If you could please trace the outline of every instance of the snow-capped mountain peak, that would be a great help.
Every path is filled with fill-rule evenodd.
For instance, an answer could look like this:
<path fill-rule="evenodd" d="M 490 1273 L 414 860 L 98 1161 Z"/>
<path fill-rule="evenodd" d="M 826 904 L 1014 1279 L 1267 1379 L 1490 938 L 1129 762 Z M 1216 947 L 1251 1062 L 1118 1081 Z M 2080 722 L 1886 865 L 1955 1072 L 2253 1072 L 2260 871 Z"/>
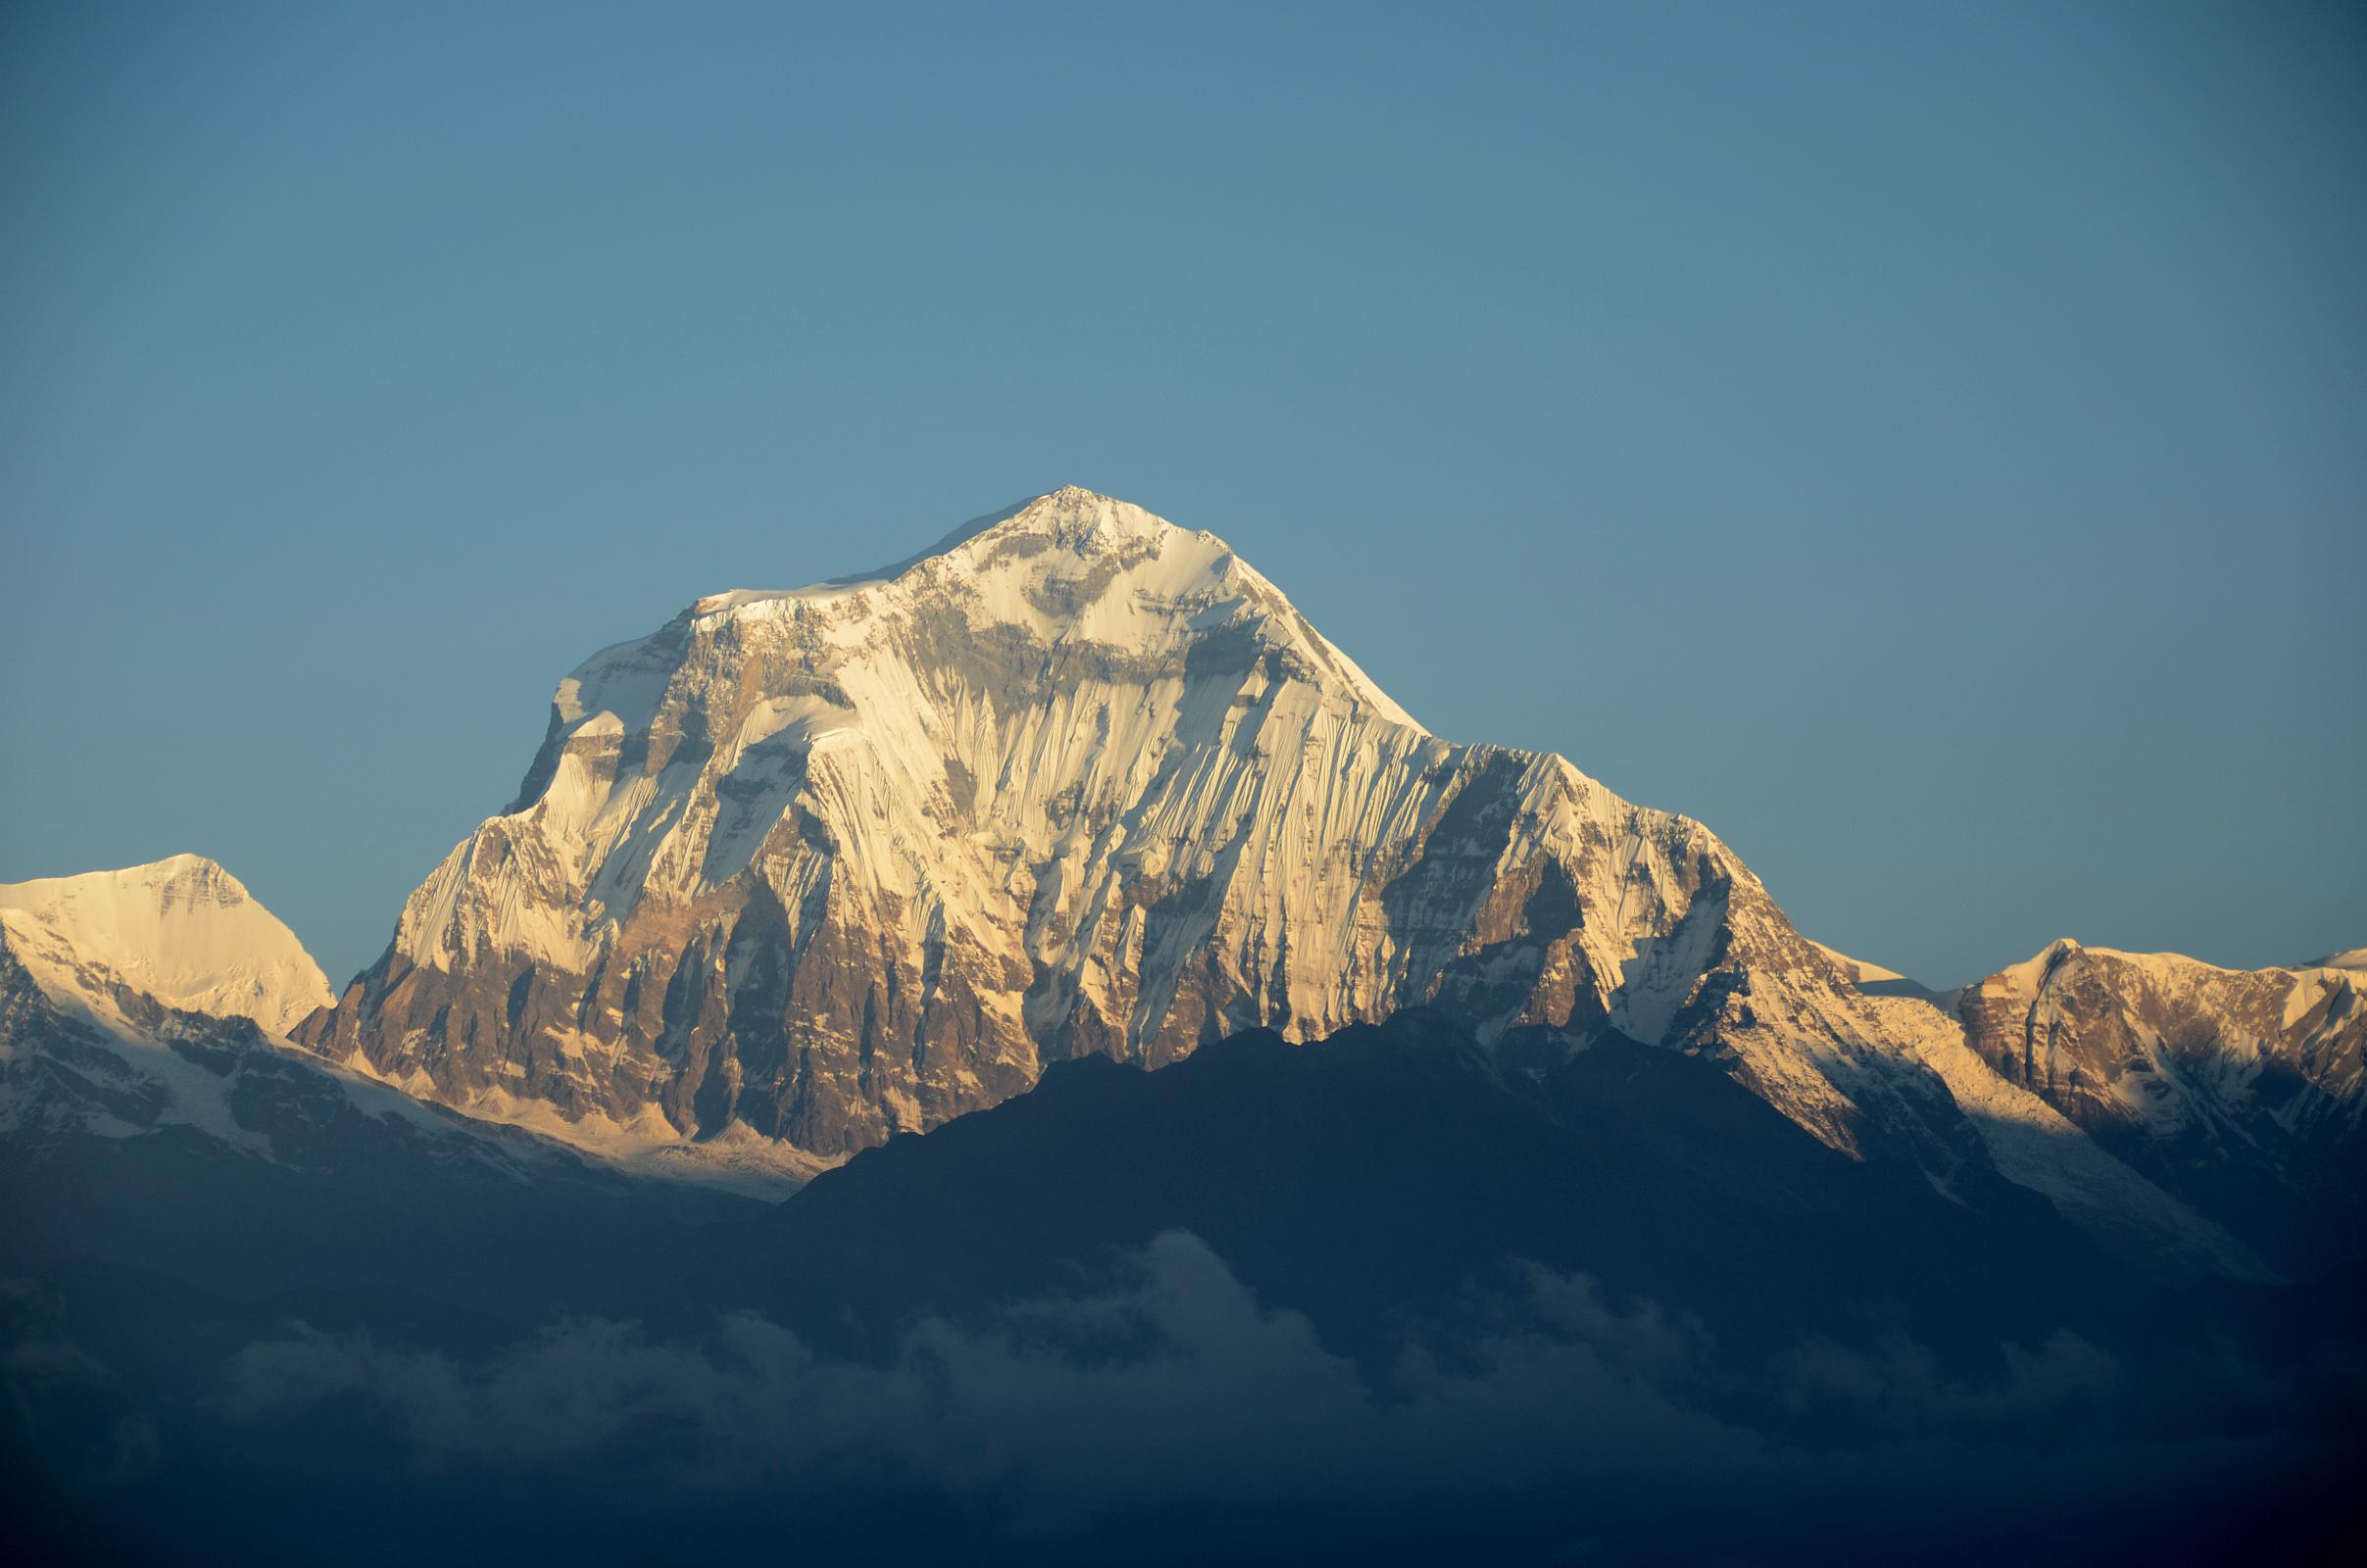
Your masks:
<path fill-rule="evenodd" d="M 709 1139 L 739 1121 L 827 1158 L 1024 1088 L 1047 1060 L 1092 1049 L 1162 1061 L 1231 1030 L 1270 1021 L 1303 1039 L 1453 994 L 1493 1030 L 1527 1012 L 1597 1017 L 1658 1040 L 1697 992 L 1724 909 L 1764 902 L 1755 880 L 1696 823 L 1628 806 L 1560 758 L 1443 742 L 1420 727 L 1222 539 L 1073 486 L 981 518 L 896 566 L 785 591 L 737 590 L 701 599 L 648 637 L 601 651 L 559 684 L 548 734 L 515 803 L 456 850 L 407 904 L 389 956 L 315 1044 L 384 1073 L 488 1114 L 535 1102 L 624 1122 L 645 1112 Z M 643 1050 L 712 1052 L 708 1031 L 755 1001 L 768 987 L 766 1038 L 710 1063 L 626 1068 Z M 847 1050 L 858 1082 L 820 1064 Z M 431 1054 L 437 1032 L 477 1043 Z"/>
<path fill-rule="evenodd" d="M 1582 1042 L 1608 1032 L 1714 1060 L 1817 1139 L 1853 1156 L 1899 1152 L 1946 1185 L 1988 1163 L 2079 1215 L 2145 1213 L 2139 1250 L 2207 1269 L 2253 1267 L 2229 1239 L 2080 1137 L 2042 1092 L 2001 1082 L 1945 1000 L 1802 939 L 1750 869 L 1699 822 L 1628 804 L 1558 756 L 1447 742 L 1417 725 L 1222 540 L 1074 486 L 982 517 L 891 567 L 783 591 L 739 590 L 702 598 L 649 636 L 598 652 L 558 686 L 546 738 L 515 802 L 455 848 L 406 904 L 387 956 L 301 1035 L 309 1049 L 470 1114 L 537 1126 L 592 1148 L 626 1138 L 703 1150 L 739 1138 L 807 1169 L 1024 1092 L 1053 1061 L 1099 1054 L 1159 1066 L 1254 1026 L 1305 1041 L 1428 1005 L 1489 1043 L 1528 1024 Z"/>
<path fill-rule="evenodd" d="M 182 854 L 150 864 L 0 886 L 0 926 L 27 970 L 55 1000 L 103 1010 L 118 984 L 173 1008 L 251 1019 L 271 1033 L 284 1036 L 316 1009 L 335 1002 L 327 980 L 293 933 L 222 866 L 201 856 Z"/>

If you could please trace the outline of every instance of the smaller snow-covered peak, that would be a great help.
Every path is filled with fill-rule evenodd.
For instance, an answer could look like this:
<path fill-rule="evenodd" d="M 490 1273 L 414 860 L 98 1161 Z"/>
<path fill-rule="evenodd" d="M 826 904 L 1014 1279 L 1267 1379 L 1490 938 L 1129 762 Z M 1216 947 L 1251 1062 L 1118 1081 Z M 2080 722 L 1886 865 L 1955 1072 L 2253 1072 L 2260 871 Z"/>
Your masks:
<path fill-rule="evenodd" d="M 73 921 L 89 930 L 91 918 L 115 924 L 126 909 L 152 907 L 158 910 L 232 907 L 252 901 L 245 887 L 218 862 L 191 853 L 128 867 L 0 885 L 0 908 L 25 912 L 45 919 Z"/>
<path fill-rule="evenodd" d="M 2304 963 L 2272 965 L 2254 970 L 2233 968 L 2182 954 L 2165 952 L 2143 953 L 2084 945 L 2070 938 L 2057 938 L 2029 959 L 2007 966 L 1979 983 L 1987 991 L 2031 999 L 2070 975 L 2094 972 L 2099 965 L 2142 978 L 2158 987 L 2185 988 L 2210 983 L 2211 977 L 2281 976 L 2327 969 L 2352 975 L 2367 970 L 2367 949 L 2335 954 Z"/>
<path fill-rule="evenodd" d="M 86 1003 L 104 983 L 118 983 L 173 1007 L 250 1019 L 281 1035 L 318 1007 L 334 1002 L 326 978 L 291 931 L 220 863 L 186 853 L 133 867 L 0 885 L 0 925 L 21 959 L 57 1001 Z"/>
<path fill-rule="evenodd" d="M 2065 959 L 2081 953 L 2083 949 L 2076 940 L 2065 937 L 2055 939 L 2027 960 L 2006 966 L 1978 983 L 1984 989 L 2004 991 L 2012 995 L 2035 996 L 2047 978 Z"/>

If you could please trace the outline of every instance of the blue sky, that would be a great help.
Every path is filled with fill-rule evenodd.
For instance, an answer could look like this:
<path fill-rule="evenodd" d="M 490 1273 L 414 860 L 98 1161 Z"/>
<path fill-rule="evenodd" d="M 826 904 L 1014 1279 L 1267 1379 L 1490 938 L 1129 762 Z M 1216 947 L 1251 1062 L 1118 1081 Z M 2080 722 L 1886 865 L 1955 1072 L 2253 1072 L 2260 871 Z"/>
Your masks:
<path fill-rule="evenodd" d="M 2058 936 L 2251 965 L 2367 942 L 2367 659 L 2359 577 L 2367 512 L 2367 30 L 2340 6 L 1537 6 L 1531 7 L 8 7 L 0 38 L 0 880 L 209 853 L 291 921 L 339 982 L 382 948 L 402 899 L 446 850 L 509 798 L 540 739 L 550 687 L 580 658 L 727 585 L 786 586 L 900 558 L 967 516 L 1069 481 L 1223 534 L 1434 731 L 1560 751 L 1628 797 L 1700 816 L 1738 848 L 1810 935 L 1941 983 L 1981 974 Z"/>

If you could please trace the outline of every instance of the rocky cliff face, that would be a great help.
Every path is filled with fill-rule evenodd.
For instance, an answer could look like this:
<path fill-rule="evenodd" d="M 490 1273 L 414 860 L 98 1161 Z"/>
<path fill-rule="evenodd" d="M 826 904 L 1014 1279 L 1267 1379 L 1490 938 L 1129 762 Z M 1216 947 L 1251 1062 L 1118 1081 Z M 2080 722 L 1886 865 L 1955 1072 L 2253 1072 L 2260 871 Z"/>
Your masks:
<path fill-rule="evenodd" d="M 2031 1089 L 2132 1166 L 2298 1261 L 2330 1248 L 2354 1250 L 2356 1217 L 2367 1194 L 2359 1132 L 2367 1096 L 2367 1006 L 2358 973 L 2330 966 L 2230 971 L 2173 955 L 2136 955 L 2083 947 L 2067 939 L 1963 992 L 1958 1006 L 1970 1044 L 2007 1081 Z"/>
<path fill-rule="evenodd" d="M 1961 1048 L 1961 1032 L 1928 1006 L 1903 1026 L 1828 953 L 1800 938 L 1747 866 L 1700 823 L 1624 802 L 1558 757 L 1443 741 L 1416 724 L 1220 540 L 1073 488 L 972 524 L 934 550 L 882 573 L 783 593 L 730 593 L 700 601 L 652 636 L 597 654 L 559 686 L 549 732 L 518 801 L 460 845 L 409 902 L 388 954 L 304 1033 L 313 1048 L 435 1100 L 598 1142 L 619 1129 L 686 1141 L 753 1135 L 808 1169 L 1019 1093 L 1052 1061 L 1094 1054 L 1158 1065 L 1250 1026 L 1304 1040 L 1431 1004 L 1490 1039 L 1518 1024 L 1629 1037 L 1720 1059 L 1737 1078 L 1834 1148 L 1900 1147 L 1937 1172 L 1985 1158 L 1989 1122 L 1968 1118 L 1927 1049 Z"/>

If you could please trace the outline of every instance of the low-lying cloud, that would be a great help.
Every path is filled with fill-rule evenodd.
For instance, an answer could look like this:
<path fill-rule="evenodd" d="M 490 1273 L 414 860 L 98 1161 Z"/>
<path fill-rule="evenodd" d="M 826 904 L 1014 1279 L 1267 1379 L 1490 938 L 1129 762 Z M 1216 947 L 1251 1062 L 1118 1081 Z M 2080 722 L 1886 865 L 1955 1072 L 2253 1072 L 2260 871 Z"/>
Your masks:
<path fill-rule="evenodd" d="M 220 1407 L 241 1423 L 272 1422 L 356 1397 L 394 1426 L 418 1472 L 485 1467 L 570 1469 L 591 1458 L 695 1493 L 908 1484 L 992 1510 L 999 1528 L 1020 1538 L 1074 1530 L 1103 1515 L 1146 1508 L 1305 1506 L 1314 1499 L 1536 1496 L 1564 1486 L 1603 1499 L 1656 1495 L 1711 1479 L 1735 1507 L 1880 1488 L 1902 1503 L 1916 1489 L 2005 1477 L 2028 1499 L 2143 1470 L 2224 1464 L 2230 1452 L 2260 1454 L 2260 1438 L 2168 1447 L 2125 1430 L 2129 1372 L 2114 1355 L 2068 1333 L 2001 1349 L 1996 1375 L 1968 1379 L 1905 1338 L 1865 1348 L 1815 1339 L 1744 1373 L 1723 1365 L 1703 1331 L 1649 1302 L 1611 1304 L 1590 1279 L 1530 1270 L 1524 1291 L 1452 1338 L 1410 1330 L 1395 1358 L 1377 1371 L 1328 1350 L 1305 1316 L 1264 1306 L 1196 1236 L 1160 1235 L 1095 1295 L 1016 1303 L 978 1328 L 926 1320 L 881 1365 L 820 1356 L 788 1330 L 753 1314 L 728 1315 L 696 1339 L 658 1339 L 627 1323 L 575 1317 L 478 1360 L 299 1328 L 238 1352 L 221 1385 Z"/>
<path fill-rule="evenodd" d="M 2055 1552 L 2194 1546 L 2218 1520 L 2309 1522 L 2309 1498 L 2339 1495 L 2367 1367 L 2347 1340 L 2264 1366 L 2222 1346 L 2101 1346 L 2068 1332 L 1945 1355 L 1909 1337 L 1805 1338 L 1749 1356 L 1652 1301 L 1611 1299 L 1591 1279 L 1529 1267 L 1504 1296 L 1468 1299 L 1452 1322 L 1406 1322 L 1386 1353 L 1338 1354 L 1305 1315 L 1264 1303 L 1195 1235 L 1171 1231 L 1119 1261 L 1098 1286 L 1010 1304 L 967 1321 L 921 1320 L 877 1360 L 825 1353 L 775 1321 L 741 1312 L 679 1335 L 580 1315 L 491 1348 L 290 1323 L 224 1355 L 198 1341 L 123 1372 L 74 1341 L 47 1295 L 0 1292 L 0 1364 L 12 1446 L 48 1480 L 53 1518 L 75 1529 L 122 1526 L 134 1561 L 191 1531 L 260 1561 L 309 1561 L 321 1530 L 349 1517 L 374 1520 L 355 1561 L 408 1562 L 462 1530 L 478 1548 L 635 1562 L 784 1546 L 830 1556 L 957 1552 L 1025 1561 L 1230 1552 L 1250 1529 L 1270 1554 L 1438 1555 L 1481 1517 L 1492 1541 L 1541 1556 L 1816 1559 L 1879 1553 L 1910 1538 L 1926 1560 L 1980 1560 L 2042 1536 Z"/>
<path fill-rule="evenodd" d="M 239 1351 L 228 1368 L 221 1402 L 234 1418 L 261 1421 L 358 1394 L 387 1412 L 423 1463 L 547 1464 L 661 1438 L 677 1480 L 705 1486 L 863 1465 L 1008 1497 L 1044 1479 L 1061 1501 L 1298 1494 L 1308 1486 L 1384 1478 L 1430 1486 L 1515 1483 L 1582 1463 L 1599 1473 L 1658 1465 L 1671 1451 L 1740 1463 L 1756 1452 L 1757 1439 L 1686 1404 L 1676 1394 L 1704 1373 L 1706 1343 L 1649 1304 L 1613 1311 L 1587 1281 L 1535 1273 L 1530 1294 L 1502 1326 L 1442 1354 L 1412 1343 L 1378 1379 L 1324 1347 L 1304 1315 L 1264 1307 L 1197 1237 L 1170 1231 L 1126 1260 L 1114 1284 L 1095 1295 L 1016 1303 L 980 1330 L 924 1320 L 882 1366 L 818 1356 L 788 1330 L 751 1313 L 726 1316 L 699 1340 L 657 1341 L 629 1323 L 574 1317 L 478 1362 L 301 1328 Z"/>

